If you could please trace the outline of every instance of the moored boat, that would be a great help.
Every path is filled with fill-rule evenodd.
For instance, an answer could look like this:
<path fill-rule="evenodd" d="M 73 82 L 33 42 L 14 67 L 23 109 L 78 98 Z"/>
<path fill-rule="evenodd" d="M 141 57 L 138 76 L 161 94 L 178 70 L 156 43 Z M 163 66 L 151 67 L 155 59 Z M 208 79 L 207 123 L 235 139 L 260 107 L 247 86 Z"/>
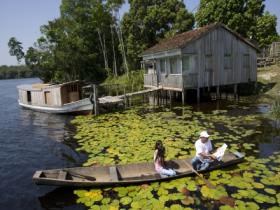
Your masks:
<path fill-rule="evenodd" d="M 137 163 L 124 165 L 102 166 L 98 166 L 82 167 L 58 169 L 46 170 L 41 170 L 34 172 L 33 179 L 36 184 L 64 186 L 86 187 L 95 186 L 101 186 L 124 185 L 146 183 L 156 181 L 161 181 L 174 179 L 195 174 L 191 166 L 191 159 L 180 159 L 174 160 L 167 161 L 167 166 L 173 168 L 177 171 L 177 175 L 170 177 L 162 177 L 155 171 L 153 162 L 143 163 Z M 199 171 L 202 172 L 221 168 L 239 163 L 244 160 L 244 155 L 238 152 L 230 153 L 224 155 L 222 160 L 214 164 L 211 164 L 210 168 L 204 171 Z"/>
<path fill-rule="evenodd" d="M 54 113 L 59 114 L 68 113 L 85 112 L 85 113 L 89 112 L 93 109 L 93 105 L 88 97 L 82 97 L 82 83 L 79 81 L 69 82 L 65 83 L 52 85 L 48 84 L 21 85 L 17 87 L 19 96 L 18 98 L 19 106 L 41 112 Z"/>

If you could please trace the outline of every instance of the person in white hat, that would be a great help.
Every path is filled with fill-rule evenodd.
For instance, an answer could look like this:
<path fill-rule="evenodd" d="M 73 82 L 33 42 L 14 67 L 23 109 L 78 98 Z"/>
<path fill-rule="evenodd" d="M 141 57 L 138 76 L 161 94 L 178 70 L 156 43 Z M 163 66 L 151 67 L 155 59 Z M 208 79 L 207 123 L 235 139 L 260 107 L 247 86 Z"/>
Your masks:
<path fill-rule="evenodd" d="M 199 138 L 195 143 L 196 152 L 196 156 L 192 159 L 192 165 L 195 170 L 204 170 L 208 168 L 209 167 L 209 163 L 213 160 L 215 160 L 215 156 L 211 155 L 210 153 L 213 149 L 211 141 L 209 138 L 211 136 L 206 132 L 208 131 L 202 131 Z"/>

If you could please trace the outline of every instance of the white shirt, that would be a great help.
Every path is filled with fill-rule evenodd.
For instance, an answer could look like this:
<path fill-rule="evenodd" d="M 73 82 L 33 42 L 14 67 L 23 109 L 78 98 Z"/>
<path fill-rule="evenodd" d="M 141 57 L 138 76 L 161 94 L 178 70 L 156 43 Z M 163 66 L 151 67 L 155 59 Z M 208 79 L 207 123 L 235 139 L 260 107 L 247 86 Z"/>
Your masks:
<path fill-rule="evenodd" d="M 210 151 L 212 151 L 212 144 L 210 139 L 207 139 L 209 140 L 205 143 L 203 143 L 202 144 L 201 139 L 198 139 L 195 144 L 196 152 L 196 156 L 200 158 L 202 158 L 201 154 L 200 156 L 199 154 L 203 152 L 204 153 L 209 154 Z"/>

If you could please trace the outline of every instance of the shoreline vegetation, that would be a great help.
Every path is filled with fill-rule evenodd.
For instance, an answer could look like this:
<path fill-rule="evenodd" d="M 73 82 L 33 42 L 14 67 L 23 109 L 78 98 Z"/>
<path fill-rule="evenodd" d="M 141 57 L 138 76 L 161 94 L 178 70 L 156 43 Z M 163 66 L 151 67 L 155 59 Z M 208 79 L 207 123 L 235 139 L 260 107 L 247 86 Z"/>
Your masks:
<path fill-rule="evenodd" d="M 24 65 L 16 66 L 9 66 L 3 65 L 1 66 L 0 67 L 0 80 L 7 79 L 15 79 L 28 78 L 37 77 L 37 74 L 32 70 L 28 67 Z"/>
<path fill-rule="evenodd" d="M 22 59 L 29 68 L 38 70 L 38 78 L 47 83 L 59 83 L 77 80 L 84 80 L 88 82 L 100 83 L 113 76 L 124 75 L 134 70 L 141 68 L 141 55 L 144 51 L 167 38 L 192 30 L 196 27 L 200 27 L 219 22 L 225 25 L 253 43 L 257 43 L 260 49 L 280 39 L 276 29 L 278 17 L 265 11 L 265 0 L 251 0 L 230 0 L 226 6 L 223 1 L 211 0 L 200 0 L 196 13 L 188 10 L 184 2 L 178 0 L 156 1 L 143 1 L 137 0 L 129 1 L 129 9 L 120 19 L 119 12 L 126 1 L 122 0 L 99 1 L 95 0 L 62 0 L 60 7 L 60 16 L 40 27 L 41 34 L 32 46 L 27 49 L 23 48 L 21 41 L 15 37 L 11 37 L 8 43 L 10 55 L 16 57 L 19 64 Z"/>

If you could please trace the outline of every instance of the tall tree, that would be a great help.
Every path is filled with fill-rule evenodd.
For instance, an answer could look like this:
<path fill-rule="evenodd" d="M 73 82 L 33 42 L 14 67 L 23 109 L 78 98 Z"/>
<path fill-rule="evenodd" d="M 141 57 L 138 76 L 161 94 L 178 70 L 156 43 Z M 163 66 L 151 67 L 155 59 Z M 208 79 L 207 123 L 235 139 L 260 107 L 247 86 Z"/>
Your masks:
<path fill-rule="evenodd" d="M 236 31 L 245 37 L 253 40 L 258 42 L 260 46 L 268 44 L 267 40 L 274 40 L 276 29 L 276 21 L 275 16 L 271 16 L 268 12 L 264 14 L 265 5 L 264 4 L 265 0 L 226 0 L 228 1 L 220 0 L 201 0 L 198 10 L 195 16 L 198 24 L 200 26 L 206 25 L 215 22 L 222 22 L 230 28 Z M 267 22 L 268 26 L 261 28 L 262 23 Z M 266 30 L 269 28 L 269 31 Z"/>
<path fill-rule="evenodd" d="M 264 12 L 266 13 L 262 16 L 257 18 L 257 22 L 255 30 L 255 34 L 252 34 L 252 36 L 256 41 L 257 39 L 261 48 L 270 44 L 274 41 L 276 41 L 280 38 L 279 37 L 276 30 L 277 22 L 277 17 L 274 15 L 272 15 L 267 12 Z"/>
<path fill-rule="evenodd" d="M 150 47 L 155 44 L 161 39 L 165 37 L 171 36 L 178 33 L 192 29 L 194 22 L 194 18 L 192 14 L 188 12 L 183 2 L 179 0 L 129 0 L 130 6 L 129 12 L 124 14 L 121 25 L 122 32 L 123 32 L 125 41 L 129 64 L 131 69 L 136 69 L 140 67 L 140 60 L 139 56 L 146 48 Z"/>
<path fill-rule="evenodd" d="M 105 78 L 106 74 L 112 74 L 113 62 L 109 62 L 108 58 L 112 57 L 113 53 L 112 42 L 117 49 L 118 44 L 117 40 L 112 41 L 111 25 L 115 24 L 115 19 L 112 14 L 112 10 L 118 8 L 123 2 L 123 0 L 112 0 L 108 1 L 100 0 L 63 0 L 60 9 L 60 17 L 49 22 L 41 27 L 42 38 L 38 39 L 35 48 L 30 48 L 28 58 L 26 61 L 30 64 L 39 66 L 45 73 L 41 72 L 46 81 L 49 80 L 61 82 L 79 79 L 94 81 L 99 81 Z M 117 58 L 120 57 L 117 51 L 115 53 Z M 117 60 L 117 65 L 120 65 L 121 60 Z M 113 33 L 113 38 L 116 36 Z"/>
<path fill-rule="evenodd" d="M 8 45 L 10 49 L 9 50 L 10 55 L 12 56 L 16 56 L 17 62 L 20 63 L 21 59 L 24 58 L 24 54 L 23 50 L 22 43 L 18 41 L 15 37 L 11 37 L 9 41 L 8 40 Z"/>

